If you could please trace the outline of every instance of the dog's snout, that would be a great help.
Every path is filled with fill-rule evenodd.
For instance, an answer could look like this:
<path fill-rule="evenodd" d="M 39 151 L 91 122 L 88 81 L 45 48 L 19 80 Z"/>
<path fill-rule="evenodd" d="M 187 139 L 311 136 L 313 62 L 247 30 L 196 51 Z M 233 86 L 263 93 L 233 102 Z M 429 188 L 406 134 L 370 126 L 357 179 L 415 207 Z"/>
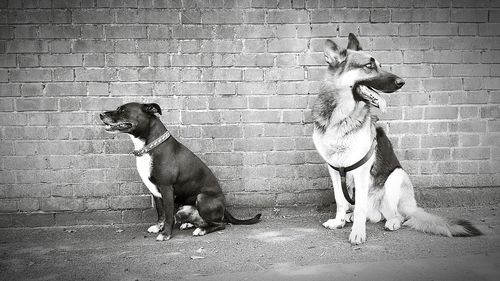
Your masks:
<path fill-rule="evenodd" d="M 395 81 L 396 86 L 399 88 L 404 87 L 402 86 L 406 83 L 405 82 L 403 79 L 399 78 L 398 77 Z"/>
<path fill-rule="evenodd" d="M 105 116 L 105 114 L 104 113 L 100 113 L 99 116 L 101 120 L 104 120 Z"/>

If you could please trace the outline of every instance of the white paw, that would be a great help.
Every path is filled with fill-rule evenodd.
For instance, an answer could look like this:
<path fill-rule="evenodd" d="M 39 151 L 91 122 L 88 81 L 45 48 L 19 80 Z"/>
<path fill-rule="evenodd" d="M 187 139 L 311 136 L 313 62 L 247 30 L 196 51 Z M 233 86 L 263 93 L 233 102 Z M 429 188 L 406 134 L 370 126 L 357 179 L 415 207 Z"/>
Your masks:
<path fill-rule="evenodd" d="M 159 234 L 156 238 L 157 241 L 161 241 L 170 240 L 171 238 L 171 236 L 170 235 L 166 236 L 162 234 Z"/>
<path fill-rule="evenodd" d="M 190 229 L 188 228 L 193 228 L 194 226 L 194 225 L 188 222 L 186 223 L 184 223 L 180 225 L 179 229 L 181 230 Z"/>
<path fill-rule="evenodd" d="M 193 232 L 193 236 L 202 236 L 206 234 L 206 230 L 205 230 L 201 228 L 196 228 Z"/>
<path fill-rule="evenodd" d="M 385 224 L 385 229 L 392 231 L 393 231 L 397 230 L 401 228 L 401 220 L 398 218 L 394 218 L 387 220 Z"/>
<path fill-rule="evenodd" d="M 149 227 L 147 231 L 150 233 L 159 233 L 163 228 L 163 224 L 156 224 Z"/>
<path fill-rule="evenodd" d="M 352 230 L 349 237 L 349 240 L 351 244 L 356 245 L 360 244 L 366 241 L 366 229 L 364 224 L 361 226 L 355 227 L 353 226 Z"/>
<path fill-rule="evenodd" d="M 344 219 L 346 223 L 350 223 L 354 221 L 354 216 L 353 212 L 349 213 L 346 214 Z"/>
<path fill-rule="evenodd" d="M 324 227 L 330 229 L 338 229 L 344 227 L 345 223 L 345 220 L 335 219 L 330 219 L 323 223 L 323 225 Z"/>

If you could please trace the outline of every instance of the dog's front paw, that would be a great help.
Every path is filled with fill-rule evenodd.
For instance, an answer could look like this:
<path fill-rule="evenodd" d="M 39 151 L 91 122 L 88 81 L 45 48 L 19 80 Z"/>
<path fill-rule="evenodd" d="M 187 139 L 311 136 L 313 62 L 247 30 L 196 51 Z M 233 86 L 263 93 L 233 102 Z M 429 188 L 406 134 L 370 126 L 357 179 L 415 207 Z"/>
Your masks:
<path fill-rule="evenodd" d="M 323 226 L 328 229 L 339 229 L 345 226 L 345 220 L 335 219 L 330 219 L 323 223 Z"/>
<path fill-rule="evenodd" d="M 171 235 L 168 235 L 166 236 L 162 234 L 159 234 L 156 238 L 157 241 L 162 241 L 169 240 L 171 239 Z"/>
<path fill-rule="evenodd" d="M 366 230 L 364 226 L 362 227 L 353 227 L 349 237 L 349 240 L 351 244 L 356 245 L 360 244 L 366 241 Z"/>
<path fill-rule="evenodd" d="M 193 228 L 194 226 L 194 225 L 188 222 L 186 223 L 184 223 L 180 225 L 179 229 L 181 230 L 190 229 L 188 228 Z"/>
<path fill-rule="evenodd" d="M 150 226 L 147 231 L 150 233 L 158 233 L 163 230 L 163 224 L 156 224 L 151 226 Z"/>
<path fill-rule="evenodd" d="M 193 232 L 193 236 L 202 236 L 206 234 L 207 233 L 206 230 L 205 230 L 201 228 L 196 228 Z"/>
<path fill-rule="evenodd" d="M 387 220 L 385 224 L 385 229 L 392 231 L 394 231 L 400 229 L 401 227 L 402 222 L 401 219 L 397 218 L 393 218 L 388 220 Z"/>

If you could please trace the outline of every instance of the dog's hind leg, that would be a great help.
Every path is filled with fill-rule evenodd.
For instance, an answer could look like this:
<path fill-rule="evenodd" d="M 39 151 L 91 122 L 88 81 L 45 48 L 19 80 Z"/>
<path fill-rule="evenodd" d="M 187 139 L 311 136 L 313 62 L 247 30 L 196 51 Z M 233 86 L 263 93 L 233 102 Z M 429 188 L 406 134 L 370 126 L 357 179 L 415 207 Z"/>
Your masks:
<path fill-rule="evenodd" d="M 189 205 L 185 205 L 180 207 L 174 217 L 175 219 L 176 224 L 180 224 L 179 229 L 182 230 L 193 228 L 198 225 L 204 225 L 205 223 L 201 217 L 200 216 L 196 207 Z"/>
<path fill-rule="evenodd" d="M 392 231 L 400 229 L 404 219 L 404 218 L 400 213 L 398 209 L 400 203 L 403 185 L 407 184 L 406 183 L 407 176 L 405 171 L 399 168 L 391 173 L 387 179 L 384 185 L 384 195 L 381 204 L 380 210 L 385 219 L 386 219 L 385 228 Z"/>
<path fill-rule="evenodd" d="M 323 227 L 330 229 L 338 229 L 344 227 L 346 222 L 346 214 L 349 209 L 349 204 L 345 198 L 342 191 L 340 175 L 337 171 L 330 167 L 327 168 L 331 176 L 336 204 L 336 214 L 334 219 L 330 219 L 323 223 Z"/>
<path fill-rule="evenodd" d="M 193 236 L 201 236 L 206 234 L 212 232 L 220 230 L 225 229 L 225 223 L 223 222 L 224 212 L 224 204 L 222 195 L 213 196 L 205 194 L 199 194 L 197 197 L 196 205 L 199 215 L 204 222 L 204 225 L 197 225 L 197 228 L 193 232 Z"/>

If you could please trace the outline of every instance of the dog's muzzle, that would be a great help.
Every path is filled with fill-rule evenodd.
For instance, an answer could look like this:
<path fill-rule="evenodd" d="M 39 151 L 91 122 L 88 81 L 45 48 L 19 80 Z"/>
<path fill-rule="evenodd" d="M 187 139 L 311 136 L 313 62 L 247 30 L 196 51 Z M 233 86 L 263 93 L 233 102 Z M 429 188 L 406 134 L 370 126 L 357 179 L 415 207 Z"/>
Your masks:
<path fill-rule="evenodd" d="M 129 129 L 132 128 L 133 124 L 129 122 L 116 122 L 111 119 L 107 114 L 103 113 L 102 112 L 99 116 L 105 126 L 105 130 L 108 131 L 124 131 Z"/>

